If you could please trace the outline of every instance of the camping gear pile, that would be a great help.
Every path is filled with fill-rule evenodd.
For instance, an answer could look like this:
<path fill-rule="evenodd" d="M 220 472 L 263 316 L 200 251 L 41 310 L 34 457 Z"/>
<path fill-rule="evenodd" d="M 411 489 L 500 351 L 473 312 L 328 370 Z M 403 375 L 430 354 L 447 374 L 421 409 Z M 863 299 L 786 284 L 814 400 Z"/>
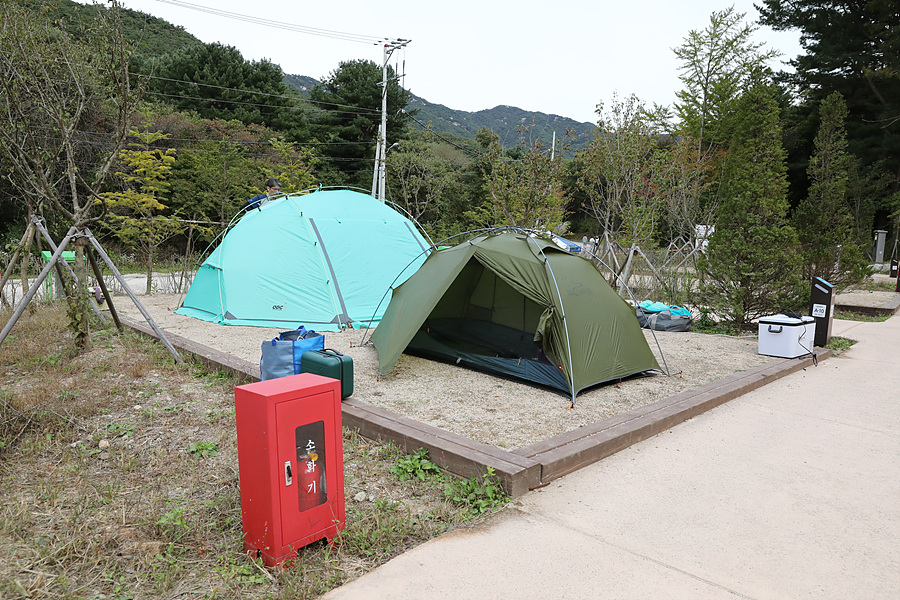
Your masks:
<path fill-rule="evenodd" d="M 324 335 L 301 326 L 297 330 L 281 332 L 278 336 L 270 341 L 264 341 L 261 346 L 261 355 L 260 366 L 261 380 L 267 380 L 301 373 L 301 362 L 303 354 L 308 351 L 324 349 L 325 340 Z"/>
<path fill-rule="evenodd" d="M 430 246 L 409 219 L 370 195 L 345 189 L 286 195 L 245 213 L 200 267 L 177 313 L 220 324 L 286 328 L 301 325 L 320 331 L 338 331 L 350 327 L 376 326 L 381 316 L 378 308 L 384 297 L 384 291 L 408 278 L 424 261 Z"/>
<path fill-rule="evenodd" d="M 263 381 L 303 373 L 310 373 L 332 378 L 341 382 L 342 399 L 350 396 L 353 391 L 353 365 L 352 358 L 332 349 L 325 349 L 325 335 L 301 326 L 298 330 L 282 332 L 275 338 L 270 341 L 264 341 L 261 346 L 260 380 Z"/>
<path fill-rule="evenodd" d="M 680 332 L 689 331 L 693 319 L 691 311 L 681 307 L 647 300 L 640 303 L 636 308 L 636 314 L 640 327 L 659 331 Z"/>
<path fill-rule="evenodd" d="M 480 235 L 458 245 L 433 252 L 415 274 L 396 289 L 372 338 L 378 352 L 380 374 L 390 372 L 402 352 L 453 363 L 502 376 L 524 380 L 570 395 L 573 401 L 579 392 L 594 385 L 653 370 L 661 370 L 634 317 L 633 307 L 618 296 L 591 262 L 562 250 L 549 238 L 519 229 L 508 228 Z"/>

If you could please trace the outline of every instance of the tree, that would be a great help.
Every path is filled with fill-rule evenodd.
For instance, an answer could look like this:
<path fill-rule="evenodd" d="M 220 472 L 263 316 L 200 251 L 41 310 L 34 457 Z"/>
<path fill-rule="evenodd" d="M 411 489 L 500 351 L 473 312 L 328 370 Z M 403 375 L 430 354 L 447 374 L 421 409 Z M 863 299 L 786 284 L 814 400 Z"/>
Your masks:
<path fill-rule="evenodd" d="M 825 99 L 820 108 L 821 123 L 815 141 L 815 151 L 808 168 L 810 184 L 808 197 L 797 207 L 793 215 L 793 223 L 798 232 L 804 273 L 807 281 L 818 276 L 836 285 L 859 281 L 865 274 L 866 262 L 853 237 L 853 222 L 847 199 L 848 159 L 846 152 L 846 137 L 844 126 L 847 110 L 844 100 L 839 92 L 834 92 Z"/>
<path fill-rule="evenodd" d="M 234 140 L 225 139 L 217 141 L 205 140 L 181 145 L 170 179 L 171 185 L 169 209 L 182 213 L 187 220 L 226 224 L 233 218 L 244 201 L 259 192 L 258 186 L 266 179 L 263 162 L 250 156 L 247 148 Z M 200 239 L 211 240 L 222 227 L 208 229 L 201 227 L 198 231 Z"/>
<path fill-rule="evenodd" d="M 199 43 L 152 59 L 139 57 L 134 60 L 134 70 L 149 76 L 146 90 L 158 100 L 171 105 L 181 111 L 194 113 L 205 119 L 238 120 L 245 124 L 266 125 L 282 132 L 289 140 L 296 141 L 305 139 L 307 132 L 306 118 L 299 100 L 283 82 L 283 72 L 279 66 L 267 60 L 247 61 L 236 48 L 216 43 L 207 44 Z"/>
<path fill-rule="evenodd" d="M 682 62 L 679 78 L 685 87 L 676 94 L 678 100 L 675 105 L 675 111 L 680 120 L 680 130 L 701 143 L 727 146 L 727 140 L 722 138 L 723 128 L 731 114 L 742 83 L 753 68 L 764 66 L 765 62 L 779 55 L 775 50 L 762 51 L 764 44 L 751 42 L 751 36 L 759 27 L 742 24 L 746 13 L 738 13 L 732 6 L 721 11 L 715 11 L 710 16 L 709 25 L 701 31 L 691 30 L 682 45 L 673 51 Z"/>
<path fill-rule="evenodd" d="M 390 198 L 403 208 L 414 220 L 424 227 L 435 224 L 442 217 L 444 195 L 451 183 L 448 165 L 436 155 L 433 142 L 430 138 L 431 130 L 424 133 L 400 142 L 398 147 L 387 154 L 387 167 L 390 184 L 388 188 Z"/>
<path fill-rule="evenodd" d="M 708 228 L 714 224 L 718 207 L 716 195 L 708 192 L 717 185 L 724 156 L 724 151 L 711 152 L 702 150 L 694 139 L 688 136 L 678 136 L 666 141 L 663 146 L 667 167 L 662 174 L 657 189 L 663 203 L 663 220 L 670 240 L 682 240 L 691 242 L 694 247 L 698 246 L 696 226 L 700 225 Z"/>
<path fill-rule="evenodd" d="M 651 247 L 665 200 L 660 193 L 659 186 L 668 175 L 670 164 L 657 142 L 661 132 L 654 129 L 655 117 L 636 96 L 632 95 L 621 102 L 615 97 L 608 111 L 598 104 L 597 112 L 600 117 L 593 141 L 580 155 L 584 167 L 579 182 L 588 199 L 588 211 L 596 219 L 600 232 L 608 232 L 620 241 Z"/>
<path fill-rule="evenodd" d="M 514 152 L 505 154 L 501 148 L 498 135 L 483 130 L 478 134 L 484 150 L 481 162 L 486 202 L 470 213 L 480 225 L 489 227 L 510 226 L 546 230 L 554 230 L 561 224 L 565 213 L 566 200 L 562 183 L 564 175 L 562 159 L 554 159 L 538 140 L 523 144 Z"/>
<path fill-rule="evenodd" d="M 303 191 L 315 185 L 315 178 L 312 171 L 317 161 L 309 150 L 297 148 L 292 144 L 276 137 L 270 143 L 278 158 L 278 162 L 272 166 L 264 169 L 268 177 L 274 177 L 280 180 L 282 184 L 282 192 L 289 193 Z"/>
<path fill-rule="evenodd" d="M 374 171 L 374 156 L 381 116 L 382 97 L 381 84 L 383 75 L 381 66 L 369 60 L 344 61 L 325 81 L 313 87 L 309 96 L 316 109 L 312 126 L 313 137 L 323 145 L 322 155 L 330 164 L 325 165 L 327 170 L 324 176 L 333 178 L 330 184 L 350 185 L 370 190 Z M 412 93 L 400 87 L 393 69 L 389 65 L 387 99 L 387 146 L 406 138 L 408 114 L 405 110 Z"/>
<path fill-rule="evenodd" d="M 809 115 L 835 90 L 841 93 L 848 107 L 848 115 L 845 122 L 849 153 L 859 158 L 863 169 L 874 166 L 891 176 L 891 187 L 883 193 L 888 196 L 900 187 L 900 15 L 895 2 L 883 0 L 764 0 L 759 9 L 762 23 L 778 30 L 799 30 L 804 53 L 789 61 L 795 72 L 782 74 L 781 78 L 793 85 L 804 102 L 802 110 Z"/>
<path fill-rule="evenodd" d="M 210 222 L 193 224 L 201 239 L 210 241 L 220 229 L 205 227 L 217 223 L 224 225 L 231 221 L 246 199 L 262 191 L 259 186 L 270 176 L 269 171 L 280 160 L 271 143 L 278 138 L 278 132 L 260 125 L 246 125 L 239 121 L 218 119 L 208 120 L 184 115 L 166 107 L 151 111 L 145 110 L 146 127 L 167 133 L 171 147 L 177 149 L 176 160 L 170 178 L 169 211 L 181 213 L 188 220 Z"/>
<path fill-rule="evenodd" d="M 151 56 L 158 56 L 189 45 L 199 43 L 198 39 L 189 33 L 181 26 L 177 26 L 164 20 L 139 11 L 121 7 L 119 13 L 125 38 L 135 45 L 135 52 Z M 80 41 L 88 35 L 100 13 L 106 10 L 102 3 L 80 3 L 76 1 L 19 0 L 20 3 L 32 9 L 47 11 L 49 16 L 70 34 Z"/>
<path fill-rule="evenodd" d="M 720 315 L 740 327 L 744 327 L 754 319 L 791 306 L 795 303 L 800 284 L 796 232 L 787 222 L 788 211 L 785 154 L 782 147 L 778 108 L 771 83 L 758 71 L 750 79 L 736 106 L 735 125 L 720 194 L 720 207 L 715 231 L 709 241 L 709 248 L 699 264 L 706 278 L 700 289 L 700 297 Z"/>
<path fill-rule="evenodd" d="M 3 0 L 0 4 L 0 152 L 10 168 L 9 177 L 21 199 L 36 213 L 53 212 L 77 230 L 82 230 L 103 216 L 104 203 L 95 203 L 125 140 L 139 91 L 133 87 L 128 68 L 130 50 L 123 36 L 117 1 L 113 0 L 108 10 L 100 12 L 91 32 L 80 43 L 54 25 L 41 10 L 30 11 L 12 0 Z M 83 258 L 84 237 L 76 240 L 76 268 L 82 288 L 69 297 L 71 322 L 78 346 L 89 346 L 90 338 L 86 267 Z"/>
<path fill-rule="evenodd" d="M 123 190 L 106 194 L 103 199 L 109 208 L 107 216 L 108 224 L 116 237 L 136 250 L 143 256 L 146 268 L 146 295 L 152 294 L 152 277 L 157 249 L 164 242 L 181 231 L 183 227 L 178 218 L 161 217 L 161 212 L 167 208 L 163 202 L 170 187 L 167 180 L 175 160 L 175 150 L 169 149 L 150 148 L 152 144 L 165 140 L 167 136 L 158 132 L 140 131 L 133 129 L 129 133 L 139 141 L 130 145 L 135 149 L 123 149 L 118 156 L 127 170 L 117 172 L 127 186 Z"/>

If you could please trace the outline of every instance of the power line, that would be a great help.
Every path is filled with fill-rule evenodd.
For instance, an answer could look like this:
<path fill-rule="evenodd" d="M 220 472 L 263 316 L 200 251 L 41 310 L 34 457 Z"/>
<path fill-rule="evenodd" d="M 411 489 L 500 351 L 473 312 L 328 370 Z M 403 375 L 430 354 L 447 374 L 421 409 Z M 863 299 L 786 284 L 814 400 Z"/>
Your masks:
<path fill-rule="evenodd" d="M 307 97 L 302 97 L 251 90 L 177 79 L 169 78 L 146 74 L 128 72 L 130 77 L 144 78 L 201 87 L 265 96 L 322 105 L 327 107 L 346 108 L 355 109 L 351 111 L 345 111 L 345 114 L 374 115 L 380 115 L 380 109 L 363 107 L 333 102 L 313 100 Z M 55 60 L 60 64 L 73 65 L 98 70 L 104 69 L 95 65 L 72 63 L 61 60 Z M 256 106 L 263 106 L 277 108 L 293 108 L 282 105 L 256 104 Z M 179 98 L 194 99 L 194 97 L 172 95 Z M 53 80 L 57 83 L 68 83 L 63 80 Z M 327 110 L 313 108 L 312 110 L 322 111 Z M 212 100 L 207 98 L 198 98 L 204 100 Z M 340 111 L 328 111 L 332 112 L 342 112 Z"/>
<path fill-rule="evenodd" d="M 246 141 L 242 140 L 202 138 L 179 138 L 167 137 L 159 141 L 172 142 L 230 144 L 241 146 L 268 146 L 271 140 Z M 294 144 L 302 148 L 309 146 L 337 146 L 368 145 L 364 142 L 358 141 L 326 142 L 310 141 L 306 142 L 295 142 Z M 101 131 L 92 131 L 75 129 L 71 132 L 87 136 L 113 137 L 117 134 Z M 180 152 L 218 152 L 187 148 L 174 148 Z M 44 131 L 53 132 L 57 130 L 47 127 L 30 127 L 29 131 Z M 244 156 L 265 156 L 276 155 L 277 151 L 273 149 L 266 153 L 259 153 Z M 78 143 L 102 144 L 102 142 L 89 140 L 78 140 Z M 62 138 L 50 137 L 43 138 L 52 141 L 62 141 Z M 154 148 L 161 145 L 156 143 Z M 129 134 L 129 138 L 134 137 Z"/>
<path fill-rule="evenodd" d="M 379 110 L 362 107 L 331 102 L 313 100 L 306 97 L 298 97 L 279 94 L 275 94 L 253 90 L 249 90 L 196 82 L 187 81 L 137 73 L 128 73 L 132 76 L 139 77 L 188 85 L 192 85 L 228 91 L 233 91 L 245 93 L 292 100 L 296 101 L 298 100 L 312 104 L 318 104 L 340 108 L 351 108 L 357 110 L 349 114 L 379 114 Z M 260 106 L 269 106 L 283 108 L 283 105 L 268 105 L 260 104 Z"/>
<path fill-rule="evenodd" d="M 460 150 L 468 153 L 475 157 L 481 157 L 482 154 L 463 147 L 443 137 L 431 128 L 431 134 L 454 147 Z M 413 121 L 422 127 L 424 130 L 428 131 L 428 126 L 417 119 L 406 111 L 402 111 Z"/>
<path fill-rule="evenodd" d="M 356 115 L 366 117 L 377 117 L 378 113 L 368 112 L 346 111 L 331 111 L 321 108 L 311 108 L 300 106 L 288 106 L 265 104 L 215 98 L 196 96 L 189 96 L 178 94 L 169 94 L 161 92 L 157 92 L 145 91 L 144 93 L 149 95 L 188 100 L 194 100 L 212 103 L 218 103 L 229 104 L 239 106 L 249 106 L 259 108 L 279 109 L 314 112 L 328 114 L 345 114 Z"/>
<path fill-rule="evenodd" d="M 364 35 L 354 34 L 286 23 L 262 18 L 184 2 L 177 0 L 157 0 L 158 2 L 172 5 L 249 23 L 311 35 L 353 42 L 369 44 L 378 44 L 386 38 Z"/>

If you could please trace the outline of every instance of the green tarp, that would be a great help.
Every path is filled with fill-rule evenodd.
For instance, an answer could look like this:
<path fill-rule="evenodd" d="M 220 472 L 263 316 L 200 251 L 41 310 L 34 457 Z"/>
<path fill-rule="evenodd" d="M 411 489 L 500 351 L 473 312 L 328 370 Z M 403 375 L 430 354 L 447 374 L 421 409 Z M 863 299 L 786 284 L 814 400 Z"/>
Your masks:
<path fill-rule="evenodd" d="M 433 252 L 414 275 L 393 291 L 392 298 L 373 337 L 382 375 L 390 371 L 403 351 L 506 376 L 527 380 L 575 396 L 586 387 L 660 368 L 635 319 L 634 308 L 617 295 L 590 261 L 563 251 L 551 241 L 515 229 L 481 235 L 457 246 Z"/>
<path fill-rule="evenodd" d="M 385 290 L 404 281 L 424 262 L 429 245 L 410 220 L 370 195 L 349 190 L 323 190 L 276 199 L 246 213 L 199 268 L 181 306 L 174 312 L 225 325 L 247 325 L 293 329 L 303 325 L 313 330 L 330 331 L 377 324 L 386 305 Z"/>

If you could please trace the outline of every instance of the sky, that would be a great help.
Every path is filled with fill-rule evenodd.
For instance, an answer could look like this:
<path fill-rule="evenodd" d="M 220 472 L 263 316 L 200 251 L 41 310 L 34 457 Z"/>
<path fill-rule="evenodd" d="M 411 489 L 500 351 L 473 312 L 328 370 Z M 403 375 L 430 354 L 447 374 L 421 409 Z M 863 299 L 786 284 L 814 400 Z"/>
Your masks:
<path fill-rule="evenodd" d="M 167 20 L 207 43 L 216 42 L 236 47 L 247 60 L 269 59 L 287 73 L 325 79 L 343 61 L 365 59 L 383 64 L 385 40 L 410 40 L 392 54 L 389 62 L 405 75 L 402 86 L 426 100 L 453 109 L 473 112 L 503 105 L 567 117 L 583 122 L 597 122 L 596 106 L 633 94 L 648 104 L 672 105 L 681 86 L 673 48 L 680 46 L 690 30 L 702 30 L 708 25 L 710 14 L 733 5 L 752 24 L 759 18 L 752 0 L 719 1 L 711 0 L 627 0 L 623 2 L 576 0 L 549 0 L 427 2 L 420 0 L 343 0 L 339 2 L 283 0 L 189 0 L 122 0 L 122 5 Z M 760 26 L 753 39 L 782 52 L 784 56 L 770 64 L 776 71 L 787 68 L 783 62 L 802 53 L 797 32 L 778 32 Z M 230 13 L 231 18 L 209 10 Z"/>

